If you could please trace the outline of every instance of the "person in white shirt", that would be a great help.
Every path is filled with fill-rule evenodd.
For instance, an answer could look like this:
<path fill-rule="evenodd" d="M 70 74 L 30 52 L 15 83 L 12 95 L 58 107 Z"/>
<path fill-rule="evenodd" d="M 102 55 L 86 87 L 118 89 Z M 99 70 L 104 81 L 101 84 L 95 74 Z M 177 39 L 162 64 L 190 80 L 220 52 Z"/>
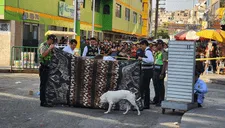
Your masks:
<path fill-rule="evenodd" d="M 71 39 L 73 40 L 70 40 L 69 45 L 68 45 L 62 50 L 66 52 L 74 55 L 74 49 L 75 49 L 77 45 L 77 41 L 75 39 Z"/>
<path fill-rule="evenodd" d="M 151 50 L 148 46 L 149 44 L 147 40 L 142 40 L 140 43 L 141 47 L 144 52 L 144 56 L 140 57 L 138 57 L 138 60 L 142 61 L 141 68 L 141 79 L 142 77 L 140 89 L 141 91 L 141 96 L 143 100 L 144 98 L 144 109 L 149 109 L 150 103 L 150 89 L 149 87 L 150 81 L 153 75 L 153 68 L 154 58 Z"/>

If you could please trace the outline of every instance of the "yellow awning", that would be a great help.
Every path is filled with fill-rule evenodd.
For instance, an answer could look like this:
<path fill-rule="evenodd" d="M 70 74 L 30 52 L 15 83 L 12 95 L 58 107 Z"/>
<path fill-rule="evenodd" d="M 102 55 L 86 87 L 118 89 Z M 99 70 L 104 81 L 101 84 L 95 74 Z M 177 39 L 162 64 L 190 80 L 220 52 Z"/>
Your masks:
<path fill-rule="evenodd" d="M 57 36 L 73 36 L 77 35 L 77 34 L 73 32 L 59 31 L 47 31 L 45 34 L 45 36 L 52 34 L 56 35 Z"/>
<path fill-rule="evenodd" d="M 221 19 L 222 19 L 222 18 L 224 14 L 225 8 L 218 8 L 216 11 L 216 18 Z"/>

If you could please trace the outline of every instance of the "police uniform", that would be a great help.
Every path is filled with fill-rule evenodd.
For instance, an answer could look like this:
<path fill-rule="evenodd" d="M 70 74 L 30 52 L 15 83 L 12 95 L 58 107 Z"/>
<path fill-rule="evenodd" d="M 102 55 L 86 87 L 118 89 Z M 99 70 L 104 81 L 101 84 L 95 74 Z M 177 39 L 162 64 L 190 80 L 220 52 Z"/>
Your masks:
<path fill-rule="evenodd" d="M 50 51 L 46 57 L 42 56 L 43 53 L 48 50 L 49 46 L 47 43 L 48 42 L 43 42 L 39 47 L 39 57 L 40 65 L 39 69 L 40 83 L 40 98 L 41 104 L 39 105 L 43 106 L 47 106 L 46 101 L 45 95 L 46 91 L 46 85 L 48 78 L 49 70 L 49 66 L 52 56 L 52 51 Z M 53 41 L 57 38 L 53 35 L 49 35 L 49 37 L 48 38 L 53 40 Z"/>
<path fill-rule="evenodd" d="M 141 88 L 140 86 L 141 96 L 143 100 L 144 98 L 144 108 L 148 109 L 150 104 L 149 101 L 150 103 L 150 91 L 149 84 L 150 86 L 150 81 L 153 75 L 153 66 L 154 58 L 152 52 L 149 47 L 146 47 L 144 53 L 144 57 L 142 58 L 141 67 Z M 143 44 L 143 42 L 140 43 Z"/>
<path fill-rule="evenodd" d="M 161 101 L 163 101 L 165 96 L 165 87 L 164 85 L 165 71 L 162 75 L 161 72 L 162 74 L 163 66 L 163 62 L 168 60 L 168 55 L 167 51 L 163 50 L 161 51 L 157 51 L 155 54 L 154 72 L 153 79 L 153 83 L 155 92 L 155 96 L 153 100 L 154 103 L 160 106 L 161 105 Z M 162 44 L 163 44 L 163 42 L 159 42 Z M 160 76 L 161 74 L 162 76 Z"/>
<path fill-rule="evenodd" d="M 83 57 L 87 56 L 88 57 L 93 57 L 101 53 L 100 52 L 100 51 L 98 47 L 92 47 L 89 45 L 85 47 L 82 55 Z"/>

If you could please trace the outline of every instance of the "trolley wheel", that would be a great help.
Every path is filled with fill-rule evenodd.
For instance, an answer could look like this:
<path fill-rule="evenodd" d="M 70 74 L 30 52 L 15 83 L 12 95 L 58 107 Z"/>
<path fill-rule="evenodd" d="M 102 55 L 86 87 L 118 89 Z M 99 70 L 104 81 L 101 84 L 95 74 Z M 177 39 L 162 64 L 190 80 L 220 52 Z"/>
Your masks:
<path fill-rule="evenodd" d="M 165 114 L 165 108 L 162 108 L 162 114 Z"/>
<path fill-rule="evenodd" d="M 173 112 L 175 112 L 175 109 L 172 109 Z"/>

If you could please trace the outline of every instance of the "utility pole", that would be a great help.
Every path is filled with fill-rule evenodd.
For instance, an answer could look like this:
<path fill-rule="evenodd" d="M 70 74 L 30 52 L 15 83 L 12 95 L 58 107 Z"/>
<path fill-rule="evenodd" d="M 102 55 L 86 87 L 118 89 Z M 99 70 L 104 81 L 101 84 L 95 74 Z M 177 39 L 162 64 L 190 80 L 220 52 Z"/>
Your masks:
<path fill-rule="evenodd" d="M 158 14 L 159 4 L 159 0 L 156 0 L 156 5 L 155 18 L 155 32 L 154 37 L 156 40 L 157 36 L 158 22 Z"/>
<path fill-rule="evenodd" d="M 154 37 L 157 38 L 158 22 L 158 18 L 159 12 L 158 14 L 159 10 L 158 12 L 159 8 L 159 5 L 167 5 L 164 3 L 158 3 L 161 1 L 161 2 L 164 1 L 165 3 L 166 0 L 156 0 L 156 5 L 155 18 L 155 33 Z"/>
<path fill-rule="evenodd" d="M 77 0 L 74 0 L 74 33 L 76 33 L 76 29 L 77 17 Z M 75 37 L 74 38 L 75 40 Z"/>
<path fill-rule="evenodd" d="M 94 31 L 95 17 L 95 0 L 91 0 L 93 1 L 93 6 L 92 19 L 92 37 L 94 37 Z"/>

